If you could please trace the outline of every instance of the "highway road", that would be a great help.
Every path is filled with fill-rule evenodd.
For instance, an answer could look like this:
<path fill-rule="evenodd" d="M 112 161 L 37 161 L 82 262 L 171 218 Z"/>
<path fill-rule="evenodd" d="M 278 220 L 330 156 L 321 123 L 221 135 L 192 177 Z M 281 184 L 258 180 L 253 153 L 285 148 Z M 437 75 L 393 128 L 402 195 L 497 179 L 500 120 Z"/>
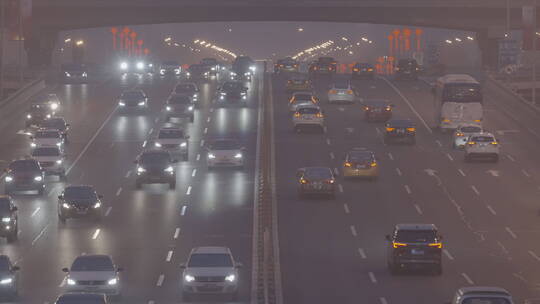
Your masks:
<path fill-rule="evenodd" d="M 71 125 L 70 142 L 67 147 L 67 164 L 69 171 L 66 183 L 59 182 L 53 177 L 47 180 L 46 194 L 42 197 L 22 194 L 13 196 L 19 208 L 20 231 L 19 241 L 12 244 L 0 241 L 1 252 L 10 256 L 21 268 L 19 280 L 20 303 L 51 303 L 62 291 L 65 283 L 62 268 L 68 267 L 77 255 L 94 253 L 109 254 L 124 271 L 121 275 L 123 297 L 121 303 L 176 303 L 180 301 L 181 263 L 185 262 L 190 250 L 197 246 L 213 245 L 230 247 L 236 259 L 246 265 L 241 271 L 240 301 L 247 302 L 250 294 L 254 169 L 254 157 L 257 129 L 259 94 L 259 77 L 251 83 L 248 98 L 249 106 L 245 108 L 236 107 L 216 108 L 212 102 L 218 82 L 200 83 L 201 95 L 201 107 L 196 110 L 194 123 L 182 123 L 190 136 L 189 161 L 178 163 L 176 191 L 170 191 L 166 185 L 145 185 L 142 190 L 135 190 L 134 160 L 164 123 L 161 115 L 162 105 L 178 80 L 170 79 L 147 79 L 110 77 L 89 85 L 60 85 L 49 88 L 49 92 L 57 93 L 64 105 L 62 114 Z M 91 184 L 104 196 L 106 215 L 101 223 L 84 220 L 70 220 L 64 225 L 59 224 L 57 217 L 57 196 L 67 184 Z M 2 138 L 0 145 L 0 167 L 4 168 L 13 159 L 29 154 L 29 140 L 22 134 L 24 105 L 8 104 L 0 110 L 0 127 Z M 207 170 L 204 142 L 222 136 L 234 136 L 244 143 L 248 157 L 244 170 Z M 117 109 L 117 97 L 125 88 L 142 88 L 149 97 L 149 110 L 143 113 L 120 113 Z"/>
<path fill-rule="evenodd" d="M 287 106 L 288 95 L 284 92 L 285 78 L 274 76 L 272 83 L 275 116 L 276 171 L 280 245 L 285 303 L 443 303 L 450 300 L 457 288 L 476 285 L 504 287 L 512 293 L 518 303 L 539 298 L 540 245 L 536 241 L 540 233 L 538 193 L 540 189 L 538 114 L 525 106 L 514 102 L 494 87 L 487 87 L 484 127 L 496 134 L 502 143 L 502 156 L 499 163 L 463 163 L 463 152 L 451 149 L 450 137 L 433 129 L 433 100 L 428 79 L 416 81 L 398 81 L 382 78 L 354 81 L 363 99 L 373 98 L 390 100 L 395 105 L 393 117 L 412 118 L 418 126 L 416 146 L 384 145 L 382 139 L 384 123 L 368 123 L 363 120 L 363 113 L 360 105 L 330 105 L 325 103 L 328 80 L 320 80 L 316 86 L 326 118 L 327 130 L 325 134 L 294 134 Z M 443 276 L 414 273 L 392 276 L 386 266 L 386 236 L 397 223 L 434 223 L 444 237 Z M 375 152 L 379 160 L 380 176 L 377 181 L 348 180 L 338 177 L 337 199 L 299 199 L 294 181 L 296 168 L 307 166 L 326 166 L 339 169 L 345 153 L 353 147 L 365 147 Z"/>

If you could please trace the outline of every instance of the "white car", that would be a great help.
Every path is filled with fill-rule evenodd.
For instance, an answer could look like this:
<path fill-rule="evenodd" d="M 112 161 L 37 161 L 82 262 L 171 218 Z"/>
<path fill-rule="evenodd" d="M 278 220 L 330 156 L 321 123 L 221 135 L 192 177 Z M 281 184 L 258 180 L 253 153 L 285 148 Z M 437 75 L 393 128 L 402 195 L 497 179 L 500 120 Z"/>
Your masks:
<path fill-rule="evenodd" d="M 40 129 L 33 134 L 30 138 L 32 140 L 30 144 L 32 148 L 52 146 L 60 147 L 58 148 L 63 149 L 64 138 L 60 130 L 54 129 Z"/>
<path fill-rule="evenodd" d="M 5 297 L 9 297 L 9 299 L 16 300 L 18 293 L 18 275 L 19 267 L 12 264 L 12 262 L 8 256 L 4 255 L 0 255 L 0 296 Z"/>
<path fill-rule="evenodd" d="M 319 106 L 315 105 L 303 105 L 297 107 L 292 119 L 295 131 L 300 132 L 304 128 L 317 128 L 320 132 L 324 132 L 324 116 Z"/>
<path fill-rule="evenodd" d="M 332 85 L 328 92 L 328 103 L 336 103 L 341 102 L 350 103 L 354 103 L 356 99 L 356 95 L 353 87 L 348 83 L 337 83 Z"/>
<path fill-rule="evenodd" d="M 112 258 L 107 255 L 81 255 L 76 258 L 69 269 L 64 267 L 62 271 L 66 273 L 65 282 L 65 288 L 67 292 L 81 292 L 100 293 L 108 296 L 121 297 L 121 284 L 119 274 L 122 270 L 114 264 Z"/>
<path fill-rule="evenodd" d="M 450 304 L 485 303 L 497 303 L 512 304 L 514 303 L 511 294 L 506 290 L 502 288 L 497 287 L 479 286 L 475 286 L 471 287 L 463 287 L 458 289 L 454 296 L 452 302 L 447 302 Z"/>
<path fill-rule="evenodd" d="M 475 133 L 480 133 L 484 132 L 481 125 L 477 124 L 460 124 L 453 133 L 452 142 L 452 147 L 455 149 L 460 149 L 464 148 L 470 135 L 474 134 Z"/>
<path fill-rule="evenodd" d="M 476 158 L 488 158 L 493 160 L 493 162 L 498 162 L 499 157 L 500 147 L 499 143 L 492 133 L 484 132 L 482 133 L 475 133 L 469 136 L 467 143 L 465 147 L 465 153 L 464 160 L 469 161 Z"/>
<path fill-rule="evenodd" d="M 300 91 L 298 92 L 294 92 L 289 100 L 289 111 L 294 113 L 299 105 L 304 105 L 308 104 L 314 105 L 318 103 L 318 97 L 314 96 L 312 92 L 304 91 Z"/>
<path fill-rule="evenodd" d="M 244 165 L 244 149 L 238 141 L 230 139 L 218 139 L 220 140 L 215 140 L 209 143 L 207 147 L 207 165 L 209 169 L 220 166 L 231 167 L 238 167 L 242 168 Z"/>
<path fill-rule="evenodd" d="M 238 285 L 239 277 L 238 268 L 242 267 L 242 264 L 235 261 L 229 248 L 225 247 L 197 247 L 192 250 L 186 264 L 180 265 L 183 269 L 182 278 L 182 297 L 187 301 L 192 295 L 201 294 L 219 294 L 231 296 L 232 300 L 236 299 L 238 291 Z"/>
<path fill-rule="evenodd" d="M 45 147 L 38 147 L 33 150 L 31 155 L 34 159 L 38 161 L 41 167 L 45 172 L 45 174 L 53 175 L 57 175 L 61 179 L 65 179 L 66 173 L 64 162 L 64 156 L 60 148 L 56 146 L 49 146 Z"/>
<path fill-rule="evenodd" d="M 188 152 L 189 144 L 188 140 L 190 137 L 184 133 L 184 132 L 181 128 L 169 127 L 164 127 L 159 130 L 157 137 L 154 142 L 154 147 L 159 149 L 163 149 L 168 151 L 172 154 L 181 154 L 184 161 L 188 161 Z"/>

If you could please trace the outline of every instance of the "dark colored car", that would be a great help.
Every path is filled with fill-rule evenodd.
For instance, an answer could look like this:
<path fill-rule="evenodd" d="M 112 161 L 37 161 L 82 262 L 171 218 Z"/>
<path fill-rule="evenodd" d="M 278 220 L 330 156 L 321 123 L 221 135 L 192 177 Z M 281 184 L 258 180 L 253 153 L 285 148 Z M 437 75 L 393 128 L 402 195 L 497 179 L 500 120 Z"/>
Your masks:
<path fill-rule="evenodd" d="M 385 128 L 384 143 L 388 144 L 392 142 L 407 142 L 413 146 L 416 142 L 416 126 L 414 122 L 409 119 L 391 119 L 386 123 Z"/>
<path fill-rule="evenodd" d="M 337 71 L 337 62 L 334 58 L 330 57 L 320 57 L 317 61 L 313 62 L 309 67 L 309 72 L 310 76 L 323 75 L 332 75 L 336 73 Z"/>
<path fill-rule="evenodd" d="M 58 197 L 58 218 L 61 223 L 65 223 L 68 218 L 91 218 L 96 221 L 100 221 L 103 215 L 103 204 L 101 200 L 103 197 L 97 194 L 93 186 L 85 185 L 72 185 L 65 188 L 63 192 Z"/>
<path fill-rule="evenodd" d="M 255 72 L 256 68 L 255 62 L 248 56 L 238 56 L 234 61 L 232 65 L 231 78 L 234 80 L 246 81 L 250 81 Z"/>
<path fill-rule="evenodd" d="M 174 165 L 178 160 L 172 158 L 168 151 L 158 150 L 147 150 L 140 154 L 135 161 L 137 165 L 136 172 L 137 172 L 136 181 L 136 188 L 141 189 L 143 184 L 165 183 L 169 184 L 169 189 L 175 189 L 176 183 L 176 177 Z"/>
<path fill-rule="evenodd" d="M 354 79 L 364 78 L 373 79 L 375 75 L 375 71 L 374 66 L 368 63 L 356 63 L 352 68 L 352 73 L 351 77 Z"/>
<path fill-rule="evenodd" d="M 25 114 L 25 127 L 27 128 L 31 126 L 39 126 L 45 120 L 50 118 L 54 116 L 55 111 L 51 109 L 50 105 L 47 103 L 32 103 Z"/>
<path fill-rule="evenodd" d="M 40 125 L 40 128 L 49 129 L 54 129 L 60 131 L 62 136 L 66 142 L 68 139 L 68 133 L 70 125 L 70 124 L 66 123 L 65 119 L 62 117 L 53 117 L 43 121 Z"/>
<path fill-rule="evenodd" d="M 191 96 L 192 96 L 192 100 L 195 105 L 198 106 L 199 89 L 195 83 L 188 82 L 190 83 L 180 83 L 176 85 L 174 90 L 174 94 L 185 94 Z"/>
<path fill-rule="evenodd" d="M 0 236 L 5 237 L 8 243 L 12 243 L 18 239 L 18 209 L 10 196 L 4 195 L 5 196 L 0 195 L 0 220 L 1 218 L 0 227 Z"/>
<path fill-rule="evenodd" d="M 407 268 L 428 268 L 433 270 L 435 274 L 442 275 L 442 238 L 438 233 L 436 226 L 432 224 L 397 224 L 392 234 L 385 236 L 388 242 L 387 259 L 388 268 L 392 274 L 396 274 L 401 270 Z"/>
<path fill-rule="evenodd" d="M 299 65 L 297 61 L 289 57 L 290 58 L 280 59 L 275 63 L 274 68 L 274 73 L 289 72 L 297 72 L 299 68 Z"/>
<path fill-rule="evenodd" d="M 181 72 L 181 64 L 175 61 L 164 61 L 160 66 L 159 70 L 159 74 L 162 76 L 180 76 Z"/>
<path fill-rule="evenodd" d="M 61 70 L 61 76 L 64 83 L 86 83 L 88 80 L 88 69 L 85 64 L 77 63 L 70 63 L 62 65 Z"/>
<path fill-rule="evenodd" d="M 194 122 L 194 104 L 191 95 L 181 94 L 171 94 L 167 100 L 165 106 L 165 119 L 168 123 L 172 118 L 189 118 L 190 122 Z"/>
<path fill-rule="evenodd" d="M 392 111 L 394 105 L 385 100 L 367 100 L 363 102 L 364 108 L 363 106 L 365 120 L 369 122 L 376 121 L 381 121 L 385 122 L 392 118 Z"/>
<path fill-rule="evenodd" d="M 245 104 L 247 100 L 247 94 L 248 88 L 243 85 L 243 83 L 230 81 L 226 81 L 222 86 L 218 87 L 217 92 L 217 100 L 220 106 L 227 102 L 242 102 Z"/>
<path fill-rule="evenodd" d="M 332 169 L 325 167 L 307 167 L 298 169 L 296 174 L 298 187 L 298 192 L 300 197 L 303 197 L 308 194 L 319 194 L 328 195 L 334 198 L 335 196 L 335 177 Z"/>
<path fill-rule="evenodd" d="M 65 293 L 67 294 L 60 295 L 55 302 L 55 304 L 107 304 L 107 300 L 105 295 L 103 294 L 80 293 Z"/>
<path fill-rule="evenodd" d="M 17 191 L 37 191 L 39 195 L 42 195 L 45 189 L 45 175 L 38 161 L 34 159 L 24 159 L 20 160 L 16 160 L 10 163 L 9 167 L 5 170 L 6 174 L 5 178 L 5 193 L 9 195 L 10 194 Z"/>
<path fill-rule="evenodd" d="M 10 259 L 7 255 L 0 255 L 0 295 L 8 298 L 15 301 L 18 296 L 18 274 L 17 272 L 21 269 L 17 266 L 13 265 Z"/>
<path fill-rule="evenodd" d="M 202 65 L 207 67 L 210 75 L 212 76 L 216 76 L 218 74 L 220 67 L 218 60 L 214 58 L 203 58 L 200 63 Z"/>
<path fill-rule="evenodd" d="M 146 109 L 148 106 L 148 98 L 146 94 L 141 90 L 129 90 L 122 92 L 118 99 L 118 104 L 120 108 L 124 110 L 131 109 Z"/>
<path fill-rule="evenodd" d="M 415 80 L 418 79 L 418 75 L 420 70 L 419 66 L 416 60 L 414 59 L 399 59 L 396 66 L 395 73 L 396 79 L 411 79 Z"/>
<path fill-rule="evenodd" d="M 191 64 L 188 70 L 189 76 L 189 77 L 196 80 L 199 79 L 208 79 L 210 75 L 210 70 L 207 66 L 200 64 Z"/>

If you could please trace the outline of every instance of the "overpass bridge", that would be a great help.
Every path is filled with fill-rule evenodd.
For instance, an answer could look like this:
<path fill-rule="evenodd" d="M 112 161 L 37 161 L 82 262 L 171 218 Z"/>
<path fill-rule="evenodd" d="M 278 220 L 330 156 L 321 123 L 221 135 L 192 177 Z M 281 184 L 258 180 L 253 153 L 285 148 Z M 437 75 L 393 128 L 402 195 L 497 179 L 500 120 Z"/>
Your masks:
<path fill-rule="evenodd" d="M 121 25 L 135 25 L 169 23 L 245 21 L 301 21 L 344 22 L 403 25 L 475 31 L 484 59 L 487 64 L 497 61 L 497 40 L 503 34 L 506 23 L 507 9 L 507 0 L 277 0 L 40 0 L 33 3 L 32 33 L 27 45 L 30 62 L 34 64 L 49 64 L 58 32 L 64 30 Z M 515 29 L 522 26 L 522 6 L 532 6 L 533 0 L 511 0 L 510 5 L 510 26 Z"/>

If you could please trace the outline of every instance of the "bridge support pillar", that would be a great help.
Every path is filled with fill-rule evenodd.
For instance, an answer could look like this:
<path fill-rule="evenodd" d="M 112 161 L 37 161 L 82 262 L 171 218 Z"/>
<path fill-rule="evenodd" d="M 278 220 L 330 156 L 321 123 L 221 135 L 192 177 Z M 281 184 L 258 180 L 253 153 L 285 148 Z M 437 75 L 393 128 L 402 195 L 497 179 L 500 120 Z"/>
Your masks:
<path fill-rule="evenodd" d="M 482 62 L 482 66 L 488 68 L 497 68 L 498 64 L 499 56 L 499 37 L 494 38 L 489 36 L 487 31 L 480 31 L 482 32 L 477 32 L 476 39 L 480 50 Z"/>
<path fill-rule="evenodd" d="M 52 61 L 53 50 L 54 50 L 58 35 L 58 31 L 54 30 L 47 30 L 41 29 L 34 27 L 31 33 L 28 38 L 25 42 L 25 48 L 27 52 L 29 66 L 34 67 L 47 67 L 51 65 Z"/>

